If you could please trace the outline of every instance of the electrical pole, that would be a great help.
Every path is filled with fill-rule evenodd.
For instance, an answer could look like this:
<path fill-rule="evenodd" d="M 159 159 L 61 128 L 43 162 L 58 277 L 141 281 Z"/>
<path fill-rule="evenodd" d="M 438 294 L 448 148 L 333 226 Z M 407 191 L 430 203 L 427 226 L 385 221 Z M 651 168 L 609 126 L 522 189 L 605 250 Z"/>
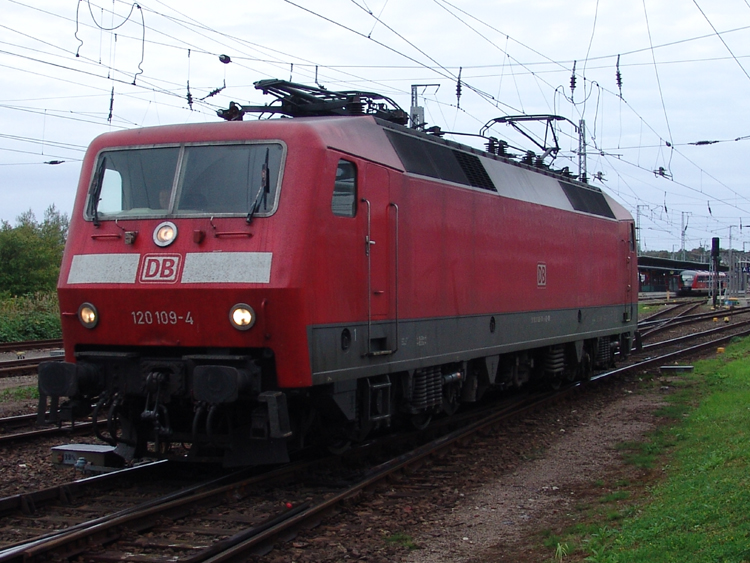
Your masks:
<path fill-rule="evenodd" d="M 711 274 L 712 272 L 711 280 L 713 303 L 713 308 L 715 309 L 717 305 L 719 282 L 720 245 L 720 240 L 717 236 L 712 238 L 711 257 Z"/>
<path fill-rule="evenodd" d="M 585 120 L 581 119 L 579 122 L 579 176 L 580 182 L 587 183 L 586 143 L 585 134 Z"/>
<path fill-rule="evenodd" d="M 681 260 L 685 262 L 685 248 L 686 230 L 687 228 L 685 220 L 686 212 L 682 212 L 681 215 L 682 224 L 681 225 Z"/>
<path fill-rule="evenodd" d="M 735 225 L 729 225 L 729 239 L 728 260 L 729 264 L 728 281 L 728 289 L 727 294 L 730 296 L 734 296 L 736 292 L 736 270 L 733 258 L 732 239 L 732 230 Z"/>
<path fill-rule="evenodd" d="M 423 129 L 425 124 L 424 113 L 424 107 L 419 105 L 418 94 L 418 88 L 423 87 L 421 88 L 434 87 L 439 88 L 440 84 L 416 84 L 411 86 L 411 105 L 410 114 L 411 128 L 419 129 Z"/>
<path fill-rule="evenodd" d="M 642 239 L 641 230 L 641 224 L 640 220 L 641 216 L 641 208 L 648 208 L 648 205 L 636 205 L 636 221 L 637 243 L 637 255 L 640 256 L 641 254 L 641 237 Z"/>

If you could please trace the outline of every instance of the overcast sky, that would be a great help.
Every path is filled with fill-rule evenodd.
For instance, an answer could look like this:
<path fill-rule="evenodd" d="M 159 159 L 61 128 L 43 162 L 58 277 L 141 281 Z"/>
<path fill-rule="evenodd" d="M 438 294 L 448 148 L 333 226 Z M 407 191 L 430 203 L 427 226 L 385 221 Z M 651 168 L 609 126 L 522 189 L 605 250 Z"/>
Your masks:
<path fill-rule="evenodd" d="M 721 237 L 723 246 L 750 250 L 750 194 L 748 183 L 750 136 L 750 0 L 302 0 L 245 0 L 241 1 L 147 0 L 136 5 L 116 0 L 0 0 L 0 219 L 14 224 L 17 216 L 30 208 L 40 220 L 50 204 L 70 214 L 84 149 L 99 133 L 126 128 L 217 120 L 215 111 L 231 102 L 261 104 L 273 101 L 253 88 L 253 82 L 272 77 L 345 90 L 358 89 L 382 93 L 408 111 L 412 84 L 438 84 L 418 88 L 427 121 L 446 130 L 476 134 L 493 117 L 524 114 L 557 114 L 577 125 L 584 119 L 589 182 L 608 191 L 639 219 L 642 249 L 680 250 L 684 226 L 685 247 L 710 246 L 711 237 Z M 578 134 L 570 122 L 559 122 L 560 150 L 552 166 L 578 172 Z M 488 132 L 522 150 L 540 150 L 505 124 Z M 531 136 L 544 136 L 544 126 L 529 125 Z M 476 145 L 479 141 L 464 136 L 451 138 Z M 224 65 L 218 56 L 227 54 L 232 62 Z M 459 73 L 462 85 L 460 99 L 456 89 Z M 575 89 L 570 90 L 575 67 Z"/>

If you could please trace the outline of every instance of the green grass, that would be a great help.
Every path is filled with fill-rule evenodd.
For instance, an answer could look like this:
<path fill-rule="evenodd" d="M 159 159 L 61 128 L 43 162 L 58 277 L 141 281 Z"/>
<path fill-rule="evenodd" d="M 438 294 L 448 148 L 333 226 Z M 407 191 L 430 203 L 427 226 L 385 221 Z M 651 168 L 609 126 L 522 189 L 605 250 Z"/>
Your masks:
<path fill-rule="evenodd" d="M 639 318 L 642 316 L 648 316 L 656 312 L 663 307 L 662 305 L 648 304 L 639 301 L 638 308 L 638 312 Z"/>
<path fill-rule="evenodd" d="M 56 293 L 38 293 L 30 296 L 12 297 L 0 293 L 0 342 L 15 342 L 19 341 L 52 339 L 61 337 L 61 329 L 59 307 Z"/>
<path fill-rule="evenodd" d="M 34 386 L 27 387 L 19 387 L 6 389 L 0 392 L 0 403 L 4 402 L 37 399 L 39 398 L 38 387 Z"/>
<path fill-rule="evenodd" d="M 620 444 L 620 449 L 626 462 L 658 472 L 661 467 L 664 477 L 654 483 L 624 485 L 601 499 L 602 503 L 615 503 L 629 499 L 627 488 L 640 485 L 642 493 L 630 508 L 591 513 L 591 520 L 608 524 L 569 530 L 555 541 L 580 546 L 578 553 L 584 560 L 597 563 L 750 562 L 750 360 L 750 339 L 732 344 L 725 354 L 711 360 L 697 362 L 694 374 L 685 374 L 679 386 L 670 381 L 673 393 L 668 396 L 670 404 L 657 413 L 669 424 L 652 434 L 645 442 Z M 558 556 L 553 548 L 550 559 Z"/>
<path fill-rule="evenodd" d="M 400 545 L 410 550 L 422 549 L 416 544 L 410 536 L 402 532 L 397 532 L 385 538 L 386 542 Z"/>
<path fill-rule="evenodd" d="M 600 499 L 600 503 L 609 503 L 630 498 L 630 493 L 627 491 L 618 490 L 606 495 Z"/>

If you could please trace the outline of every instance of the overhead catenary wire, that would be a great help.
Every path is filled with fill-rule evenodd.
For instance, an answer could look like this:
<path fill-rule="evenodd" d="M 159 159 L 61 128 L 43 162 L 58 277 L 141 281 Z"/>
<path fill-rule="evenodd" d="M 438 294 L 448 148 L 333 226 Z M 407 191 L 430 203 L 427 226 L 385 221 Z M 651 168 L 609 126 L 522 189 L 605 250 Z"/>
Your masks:
<path fill-rule="evenodd" d="M 408 68 L 407 65 L 347 65 L 325 64 L 320 64 L 323 61 L 317 60 L 318 61 L 301 62 L 299 58 L 291 55 L 290 54 L 288 59 L 277 63 L 281 69 L 283 67 L 288 69 L 291 62 L 294 62 L 295 66 L 295 78 L 298 72 L 308 71 L 308 74 L 303 74 L 303 76 L 308 76 L 312 77 L 315 66 L 315 64 L 319 64 L 319 68 L 324 72 L 320 74 L 324 85 L 327 79 L 326 75 L 330 76 L 338 74 L 334 82 L 332 79 L 329 84 L 335 84 L 335 87 L 340 87 L 339 84 L 343 85 L 347 83 L 347 81 L 351 83 L 356 80 L 361 80 L 362 84 L 368 83 L 372 84 L 370 77 L 360 77 L 356 78 L 352 76 L 348 78 L 338 72 L 342 71 L 346 72 L 347 68 L 352 69 L 361 68 L 359 69 L 370 68 L 375 68 L 379 66 L 385 68 Z M 559 73 L 563 72 L 563 66 L 558 66 L 558 71 L 549 71 L 554 68 L 555 62 L 548 62 L 543 63 L 548 66 L 539 66 L 537 61 L 524 62 L 525 67 L 518 65 L 514 60 L 504 55 L 502 62 L 504 66 L 498 66 L 498 68 L 508 68 L 515 67 L 515 74 L 514 78 L 519 86 L 519 93 L 520 91 L 520 84 L 518 80 L 525 75 L 528 75 L 536 77 L 541 73 L 557 72 Z M 184 91 L 185 83 L 183 79 L 181 90 L 177 87 L 167 86 L 161 82 L 154 82 L 156 87 L 149 89 L 147 88 L 142 90 L 140 95 L 141 97 L 150 96 L 155 96 L 153 100 L 147 100 L 149 104 L 153 104 L 155 108 L 159 106 L 168 98 L 161 99 L 162 93 L 168 93 L 158 91 L 160 87 L 169 92 L 170 99 L 175 100 L 171 103 L 176 107 L 180 107 L 178 103 L 182 99 L 184 105 Z M 234 61 L 238 61 L 241 63 L 246 60 L 247 64 L 257 66 L 264 63 L 256 63 L 256 61 L 264 56 L 254 48 L 242 49 L 236 49 L 239 44 L 235 39 L 228 39 L 225 41 L 220 41 L 227 45 L 231 43 L 236 45 L 234 49 L 226 51 L 231 53 Z M 198 35 L 191 31 L 187 31 L 181 34 L 184 36 L 176 39 L 181 43 L 183 43 L 184 39 L 188 38 L 188 43 L 192 43 L 191 49 L 193 54 L 201 52 L 201 57 L 204 54 L 214 56 L 218 53 L 220 53 L 220 47 L 214 46 L 214 42 L 209 46 L 206 40 L 203 39 L 190 42 L 189 37 L 197 38 Z M 605 141 L 604 137 L 598 141 L 597 136 L 602 136 L 601 129 L 604 122 L 598 116 L 589 126 L 595 134 L 593 143 L 595 147 L 601 144 L 601 141 Z M 408 77 L 404 76 L 403 78 L 389 78 L 389 80 L 383 80 L 383 83 L 389 83 L 389 87 L 394 91 L 402 92 L 408 89 L 400 86 L 399 80 L 403 80 L 402 84 L 408 84 Z M 462 82 L 466 81 L 466 82 L 470 83 L 477 78 L 474 75 L 481 75 L 481 72 L 472 72 L 472 65 L 464 64 L 462 72 Z M 167 48 L 177 48 L 178 46 L 171 38 L 166 41 L 153 41 L 154 37 L 166 37 L 166 35 L 156 35 L 149 32 L 148 41 L 148 45 L 153 45 L 160 43 L 170 46 Z M 673 146 L 682 146 L 687 144 L 683 142 L 675 143 L 671 140 L 671 135 L 659 135 L 653 130 L 658 128 L 652 126 L 643 119 L 644 127 L 644 131 L 653 131 L 657 138 L 665 137 Z M 433 72 L 433 68 L 439 68 L 428 60 L 423 59 L 419 64 L 414 63 L 414 68 L 421 68 L 425 70 L 425 74 Z M 149 25 L 146 27 L 149 29 L 156 29 L 160 31 L 164 31 L 163 21 L 151 17 Z M 645 151 L 650 149 L 646 148 L 650 145 L 661 148 L 660 143 L 652 142 L 650 134 L 645 136 L 641 148 Z M 592 91 L 600 97 L 604 94 L 604 90 L 600 90 L 600 85 L 590 84 L 586 84 L 586 89 L 587 93 Z M 591 62 L 600 59 L 596 56 L 590 56 L 586 58 L 588 59 L 587 73 L 592 69 L 599 68 L 600 65 L 591 65 Z M 442 110 L 443 106 L 451 106 L 442 100 L 436 98 L 432 103 L 433 109 L 438 108 Z M 201 94 L 201 97 L 213 90 L 223 82 L 219 79 L 217 84 L 212 84 L 205 87 Z M 215 108 L 217 104 L 221 104 L 221 100 L 216 100 L 214 104 L 210 104 L 205 106 L 203 111 L 208 115 Z M 624 68 L 631 68 L 631 65 L 640 65 L 645 64 L 639 61 L 627 60 L 628 61 L 623 60 L 623 63 L 628 63 L 621 66 Z M 463 65 L 457 64 L 453 67 L 447 65 L 443 65 L 445 69 L 454 73 L 457 74 L 458 68 Z M 234 79 L 229 82 L 230 90 L 239 86 L 249 89 L 250 85 L 238 85 Z M 545 90 L 548 88 L 544 81 L 537 80 L 537 87 L 540 91 Z M 214 30 L 210 30 L 210 26 L 205 26 L 205 37 L 217 37 L 213 35 Z M 124 88 L 125 77 L 121 70 L 116 70 L 116 78 L 123 80 L 122 84 Z M 706 135 L 705 139 L 723 139 L 725 143 L 728 136 L 722 136 L 718 135 L 714 136 L 710 136 Z M 272 61 L 275 59 L 281 60 L 285 58 L 288 54 L 279 54 L 278 52 L 276 57 L 272 57 L 267 60 Z M 360 0 L 356 2 L 352 1 L 352 5 L 358 6 L 364 4 L 366 9 L 370 9 L 365 3 Z M 657 41 L 653 41 L 651 48 L 651 54 L 658 47 L 657 43 L 662 44 Z M 602 66 L 614 69 L 614 58 L 609 65 L 601 65 Z M 491 68 L 491 65 L 476 65 L 476 68 Z M 691 150 L 684 154 L 690 159 L 694 153 Z M 502 41 L 507 43 L 510 37 L 506 35 L 502 37 Z M 646 171 L 650 169 L 650 166 L 643 166 L 639 169 Z M 632 106 L 626 105 L 628 101 L 624 101 L 622 107 L 629 107 L 633 110 Z M 124 28 L 118 32 L 118 36 L 122 37 L 126 36 L 120 31 L 124 31 Z M 67 71 L 60 70 L 59 74 L 56 70 L 56 74 L 64 75 Z M 385 30 L 385 27 L 381 28 L 378 22 L 376 30 Z M 671 61 L 666 63 L 662 62 L 657 62 L 658 66 L 671 63 Z M 120 5 L 127 5 L 128 7 L 132 4 L 123 1 Z M 554 89 L 550 87 L 550 92 L 546 95 L 551 96 Z M 468 117 L 470 116 L 474 121 L 474 116 L 469 113 L 464 114 Z M 462 110 L 464 105 L 464 100 L 462 97 L 461 102 Z M 35 58 L 47 58 L 45 54 Z M 697 142 L 697 140 L 694 136 L 690 141 Z M 656 182 L 664 182 L 664 179 L 657 179 Z M 383 13 L 388 15 L 391 11 L 387 10 Z M 148 8 L 144 6 L 144 11 L 148 13 Z M 131 49 L 135 55 L 135 48 L 131 46 Z M 191 91 L 193 88 L 193 80 L 191 80 Z M 435 117 L 439 119 L 439 115 L 436 111 Z M 356 74 L 356 70 L 349 74 L 351 75 Z M 467 21 L 474 21 L 467 18 L 463 18 Z M 220 95 L 220 97 L 225 96 L 226 92 Z M 410 74 L 407 69 L 404 74 Z M 120 95 L 119 91 L 120 87 L 118 85 L 118 96 Z M 684 57 L 687 60 L 692 58 L 690 57 Z M 115 24 L 121 20 L 116 19 Z M 611 120 L 612 114 L 610 113 L 609 119 Z M 570 138 L 570 136 L 566 134 L 566 138 Z M 648 197 L 645 193 L 642 197 Z M 382 1 L 378 8 L 383 5 Z M 687 184 L 691 183 L 688 178 Z M 609 110 L 611 113 L 611 106 L 609 106 Z M 705 148 L 699 150 L 710 150 Z M 514 41 L 516 40 L 511 38 L 510 41 Z M 653 39 L 658 39 L 655 35 Z M 424 47 L 417 43 L 419 47 Z M 591 55 L 596 55 L 592 51 Z M 87 82 L 85 78 L 82 82 Z M 127 94 L 132 95 L 132 91 Z M 183 53 L 186 51 L 183 47 Z M 440 56 L 435 58 L 439 60 Z M 497 99 L 498 95 L 493 98 Z M 380 19 L 388 19 L 386 17 Z M 188 30 L 187 26 L 184 30 Z M 404 49 L 396 49 L 400 51 Z M 663 57 L 659 57 L 660 61 Z M 494 85 L 493 85 L 493 92 L 495 87 Z M 24 105 L 23 103 L 16 105 Z M 605 157 L 609 159 L 613 157 Z M 378 31 L 378 36 L 381 33 Z M 614 88 L 614 83 L 611 84 Z M 100 114 L 99 118 L 103 117 Z M 481 123 L 481 120 L 476 121 Z M 491 41 L 493 39 L 489 37 Z M 614 70 L 610 71 L 614 73 Z M 234 77 L 228 77 L 231 79 Z M 197 25 L 195 29 L 197 30 Z M 268 46 L 273 47 L 273 45 Z"/>
<path fill-rule="evenodd" d="M 713 24 L 698 3 L 697 0 L 693 0 L 693 2 L 704 18 L 710 26 L 714 32 L 714 33 L 722 43 L 733 59 L 737 64 L 740 68 L 745 76 L 750 80 L 750 75 L 737 58 L 732 50 L 723 38 L 721 34 L 717 31 Z"/>

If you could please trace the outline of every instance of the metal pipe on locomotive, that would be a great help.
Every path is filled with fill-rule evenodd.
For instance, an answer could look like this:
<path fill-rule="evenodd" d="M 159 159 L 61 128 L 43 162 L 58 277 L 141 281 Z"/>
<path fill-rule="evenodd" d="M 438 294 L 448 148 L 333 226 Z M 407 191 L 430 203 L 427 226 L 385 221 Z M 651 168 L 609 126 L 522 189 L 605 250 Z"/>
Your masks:
<path fill-rule="evenodd" d="M 587 378 L 595 365 L 611 365 L 616 350 L 629 352 L 637 321 L 637 278 L 634 223 L 628 212 L 602 191 L 533 162 L 521 163 L 497 150 L 479 150 L 405 127 L 406 114 L 386 98 L 369 93 L 325 91 L 279 81 L 260 81 L 256 87 L 277 97 L 278 103 L 256 109 L 231 105 L 224 122 L 147 128 L 104 134 L 93 141 L 84 160 L 58 287 L 66 362 L 42 364 L 39 371 L 40 395 L 64 399 L 62 413 L 92 413 L 109 427 L 102 434 L 126 460 L 146 455 L 222 462 L 228 466 L 285 462 L 291 449 L 316 441 L 336 450 L 381 428 L 404 423 L 423 427 L 433 415 L 453 413 L 462 403 L 476 402 L 489 387 L 516 387 L 536 378 L 555 382 Z M 240 121 L 248 110 L 280 112 L 294 118 Z"/>

